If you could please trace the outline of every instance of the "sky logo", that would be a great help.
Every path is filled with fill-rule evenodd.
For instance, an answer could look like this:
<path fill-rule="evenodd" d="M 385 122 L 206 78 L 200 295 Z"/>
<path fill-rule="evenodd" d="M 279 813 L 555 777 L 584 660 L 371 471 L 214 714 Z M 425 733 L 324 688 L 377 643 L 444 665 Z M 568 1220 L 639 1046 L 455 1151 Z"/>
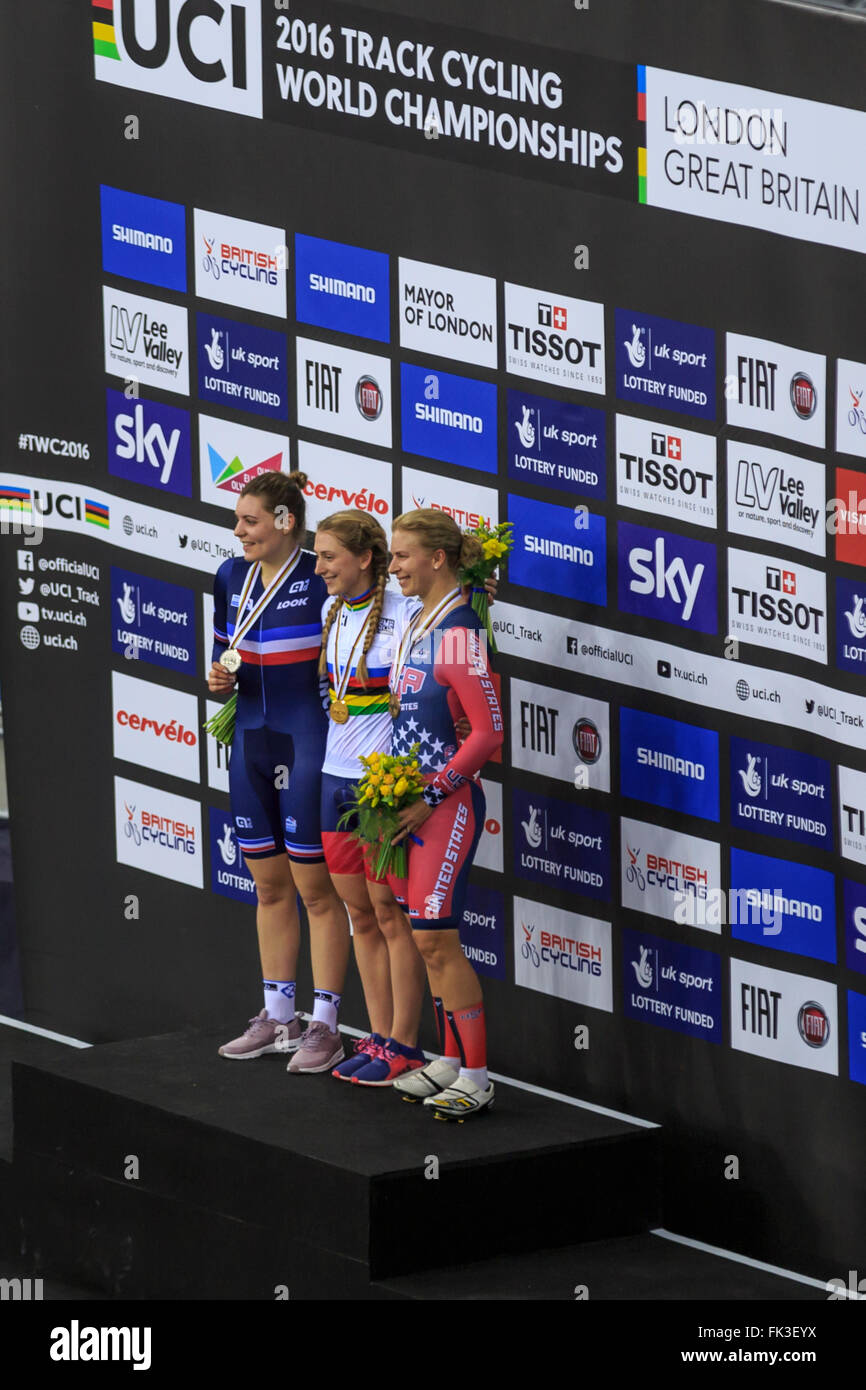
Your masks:
<path fill-rule="evenodd" d="M 606 568 L 606 523 L 604 517 L 593 514 L 581 507 L 580 511 L 509 494 L 509 518 L 514 524 L 514 549 L 509 557 L 508 576 L 513 583 L 602 606 L 607 602 Z"/>
<path fill-rule="evenodd" d="M 495 385 L 454 375 L 430 368 L 403 363 L 401 367 L 402 441 L 404 451 L 491 473 L 497 472 L 497 394 Z"/>
<path fill-rule="evenodd" d="M 719 821 L 718 733 L 660 716 L 624 708 L 620 712 L 621 758 L 621 790 L 623 795 L 698 817 Z"/>
<path fill-rule="evenodd" d="M 833 845 L 831 776 L 829 762 L 811 755 L 739 738 L 731 738 L 730 750 L 731 823 L 763 834 L 778 836 L 832 851 Z"/>
<path fill-rule="evenodd" d="M 105 272 L 184 293 L 187 289 L 185 208 L 181 205 L 100 184 L 103 268 Z"/>
<path fill-rule="evenodd" d="M 142 399 L 129 399 L 121 392 L 108 388 L 106 395 L 108 447 L 108 470 L 112 475 L 151 487 L 185 496 L 191 496 L 192 479 L 189 412 L 180 408 Z"/>
<path fill-rule="evenodd" d="M 617 397 L 640 404 L 710 419 L 715 419 L 715 335 L 713 330 L 645 314 L 615 309 Z"/>
<path fill-rule="evenodd" d="M 301 234 L 295 234 L 296 321 L 343 333 L 384 342 L 390 342 L 390 299 L 389 255 Z"/>
<path fill-rule="evenodd" d="M 707 633 L 715 633 L 717 629 L 716 547 L 710 543 L 621 521 L 618 525 L 618 605 L 622 611 Z"/>
<path fill-rule="evenodd" d="M 830 872 L 792 861 L 776 859 L 733 848 L 731 852 L 731 892 L 738 909 L 730 911 L 732 937 L 771 948 L 799 954 L 831 963 L 836 962 L 834 887 L 834 877 Z"/>
<path fill-rule="evenodd" d="M 847 968 L 866 974 L 866 885 L 848 880 L 843 880 L 843 892 L 845 935 L 845 957 Z"/>

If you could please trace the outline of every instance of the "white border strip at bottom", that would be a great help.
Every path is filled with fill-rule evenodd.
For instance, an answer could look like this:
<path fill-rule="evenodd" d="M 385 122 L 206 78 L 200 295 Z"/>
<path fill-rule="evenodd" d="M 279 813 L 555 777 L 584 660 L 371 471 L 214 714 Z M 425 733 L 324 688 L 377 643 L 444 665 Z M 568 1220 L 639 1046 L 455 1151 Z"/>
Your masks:
<path fill-rule="evenodd" d="M 93 1044 L 9 1017 L 0 1015 L 0 1024 L 21 1030 L 80 1049 L 90 1048 Z"/>
<path fill-rule="evenodd" d="M 747 1256 L 705 1243 L 699 1240 L 675 1234 L 663 1228 L 650 1230 L 650 1234 L 706 1253 L 716 1257 L 739 1263 L 766 1273 L 810 1286 L 826 1292 L 828 1288 L 828 1281 L 824 1281 L 800 1274 Z"/>

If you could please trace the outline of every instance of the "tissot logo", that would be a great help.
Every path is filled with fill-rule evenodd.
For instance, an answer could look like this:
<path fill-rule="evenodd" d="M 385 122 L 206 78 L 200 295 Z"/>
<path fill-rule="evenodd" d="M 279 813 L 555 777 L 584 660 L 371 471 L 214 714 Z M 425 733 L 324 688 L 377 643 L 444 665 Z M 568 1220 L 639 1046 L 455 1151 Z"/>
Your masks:
<path fill-rule="evenodd" d="M 668 514 L 699 525 L 714 526 L 716 518 L 716 474 L 715 441 L 713 437 L 678 427 L 675 433 L 655 422 L 618 414 L 616 421 L 617 435 L 617 499 L 620 504 L 637 510 Z"/>
<path fill-rule="evenodd" d="M 791 650 L 812 660 L 826 662 L 826 578 L 823 573 L 798 564 L 767 563 L 767 558 L 732 548 L 729 552 L 729 613 L 728 632 L 752 642 Z"/>
<path fill-rule="evenodd" d="M 261 118 L 262 114 L 261 0 L 115 0 L 115 4 L 101 2 L 91 10 L 96 80 L 214 108 Z"/>
<path fill-rule="evenodd" d="M 594 302 L 560 297 L 556 300 L 530 288 L 506 283 L 505 292 L 506 335 L 506 366 L 509 371 L 520 375 L 544 378 L 574 389 L 603 393 L 605 388 L 604 332 L 603 306 Z"/>

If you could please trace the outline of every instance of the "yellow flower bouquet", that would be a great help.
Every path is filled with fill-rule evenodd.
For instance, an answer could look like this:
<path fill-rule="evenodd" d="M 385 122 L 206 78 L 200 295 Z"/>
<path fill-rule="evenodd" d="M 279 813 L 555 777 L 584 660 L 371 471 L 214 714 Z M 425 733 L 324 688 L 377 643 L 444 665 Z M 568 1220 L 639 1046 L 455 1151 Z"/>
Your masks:
<path fill-rule="evenodd" d="M 471 586 L 471 606 L 483 624 L 487 635 L 488 648 L 493 652 L 497 651 L 489 615 L 489 599 L 484 584 L 497 569 L 503 567 L 505 558 L 514 547 L 513 522 L 499 523 L 491 528 L 480 521 L 474 529 L 467 529 L 464 534 L 479 539 L 482 549 L 482 557 L 474 563 L 461 569 L 459 577 L 461 584 Z"/>
<path fill-rule="evenodd" d="M 358 759 L 366 770 L 356 789 L 354 803 L 340 818 L 337 828 L 344 829 L 357 818 L 357 825 L 353 833 L 371 855 L 375 855 L 374 870 L 377 877 L 384 878 L 388 873 L 402 879 L 407 876 L 406 840 L 395 846 L 391 841 L 401 828 L 399 814 L 402 809 L 419 799 L 426 785 L 417 758 L 420 745 L 415 743 L 406 755 L 398 756 L 376 752 Z"/>

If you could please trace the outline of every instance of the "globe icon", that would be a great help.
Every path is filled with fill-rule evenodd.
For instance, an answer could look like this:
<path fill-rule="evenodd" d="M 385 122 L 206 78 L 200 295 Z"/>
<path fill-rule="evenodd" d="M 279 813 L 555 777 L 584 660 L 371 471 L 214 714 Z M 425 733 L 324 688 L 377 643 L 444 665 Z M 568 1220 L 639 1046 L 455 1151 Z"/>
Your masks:
<path fill-rule="evenodd" d="M 39 631 L 31 625 L 27 625 L 21 628 L 19 636 L 22 643 L 28 650 L 35 650 L 40 644 L 41 639 Z"/>
<path fill-rule="evenodd" d="M 745 701 L 748 700 L 750 693 L 749 685 L 745 680 L 741 679 L 736 682 L 736 694 L 741 701 Z"/>
<path fill-rule="evenodd" d="M 124 515 L 122 523 L 124 533 L 128 536 L 132 536 L 134 528 L 133 521 L 129 515 Z"/>

